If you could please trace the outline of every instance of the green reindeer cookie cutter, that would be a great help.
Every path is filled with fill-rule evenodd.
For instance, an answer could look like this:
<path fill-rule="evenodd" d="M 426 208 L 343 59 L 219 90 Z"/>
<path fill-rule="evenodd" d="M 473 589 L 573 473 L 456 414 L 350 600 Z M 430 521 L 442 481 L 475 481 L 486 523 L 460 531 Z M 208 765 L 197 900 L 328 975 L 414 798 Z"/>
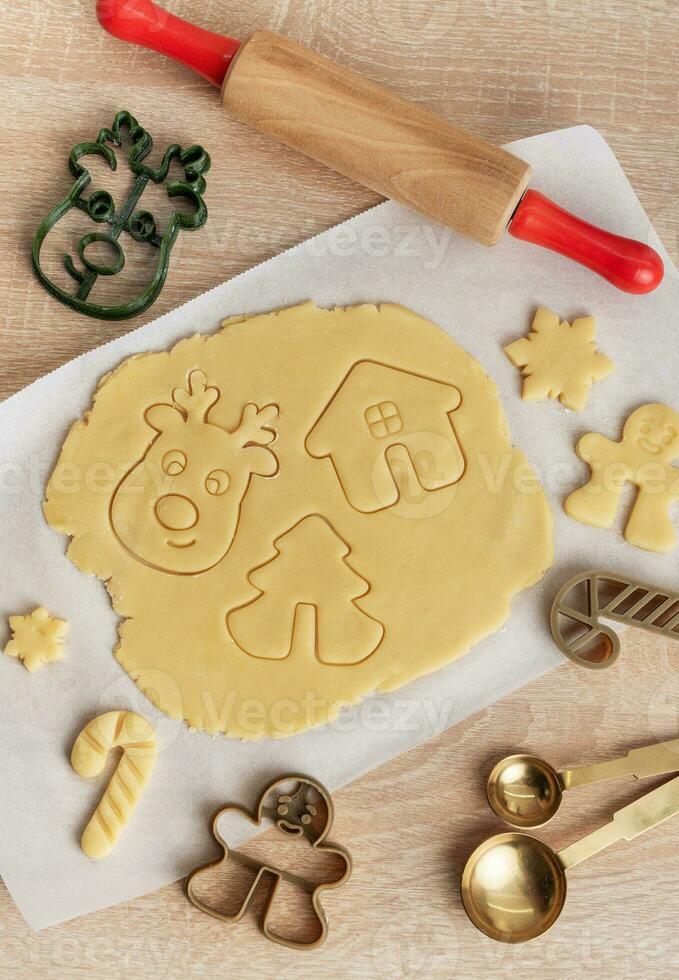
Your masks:
<path fill-rule="evenodd" d="M 32 257 L 34 270 L 39 280 L 56 299 L 79 312 L 92 317 L 109 320 L 126 319 L 144 311 L 156 300 L 166 280 L 172 250 L 180 230 L 197 230 L 206 223 L 208 212 L 202 196 L 206 188 L 205 175 L 210 167 L 210 156 L 199 144 L 184 148 L 175 143 L 167 148 L 157 170 L 143 163 L 153 148 L 152 137 L 127 110 L 116 112 L 111 128 L 102 128 L 95 142 L 86 141 L 73 146 L 69 159 L 69 167 L 76 180 L 67 196 L 52 210 L 39 226 L 32 242 Z M 88 297 L 99 276 L 114 276 L 125 266 L 125 253 L 118 239 L 124 230 L 136 241 L 146 243 L 159 251 L 155 274 L 141 294 L 123 305 L 100 305 L 88 302 Z M 48 233 L 72 209 L 80 209 L 95 223 L 109 225 L 106 232 L 89 232 L 80 239 L 76 248 L 85 271 L 77 269 L 71 254 L 64 255 L 64 267 L 78 285 L 75 293 L 70 293 L 52 281 L 41 266 L 41 250 Z M 102 189 L 93 191 L 86 197 L 82 194 L 92 181 L 92 176 L 80 160 L 89 155 L 101 156 L 115 172 L 119 163 L 110 144 L 120 148 L 125 128 L 133 144 L 126 160 L 136 181 L 121 207 L 117 208 L 110 193 Z M 176 159 L 184 169 L 184 179 L 168 182 L 167 189 L 168 198 L 181 197 L 191 202 L 195 209 L 193 215 L 174 211 L 163 234 L 158 233 L 154 216 L 138 205 L 149 181 L 159 184 L 166 180 L 171 162 Z M 104 242 L 114 249 L 115 258 L 107 265 L 87 258 L 86 249 L 95 242 Z"/>

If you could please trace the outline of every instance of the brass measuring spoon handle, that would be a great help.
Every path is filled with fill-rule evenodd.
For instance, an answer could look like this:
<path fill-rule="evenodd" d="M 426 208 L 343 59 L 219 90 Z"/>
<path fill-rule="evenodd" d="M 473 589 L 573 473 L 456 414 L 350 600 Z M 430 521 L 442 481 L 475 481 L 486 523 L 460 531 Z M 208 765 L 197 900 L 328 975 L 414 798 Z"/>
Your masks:
<path fill-rule="evenodd" d="M 633 749 L 621 758 L 562 771 L 558 773 L 559 780 L 563 789 L 569 789 L 631 774 L 637 779 L 679 772 L 679 738 L 668 741 Z"/>
<path fill-rule="evenodd" d="M 564 869 L 570 868 L 595 855 L 609 846 L 622 840 L 630 841 L 646 831 L 655 827 L 679 812 L 679 776 L 678 776 L 634 801 L 615 813 L 612 821 L 558 852 L 557 856 Z"/>

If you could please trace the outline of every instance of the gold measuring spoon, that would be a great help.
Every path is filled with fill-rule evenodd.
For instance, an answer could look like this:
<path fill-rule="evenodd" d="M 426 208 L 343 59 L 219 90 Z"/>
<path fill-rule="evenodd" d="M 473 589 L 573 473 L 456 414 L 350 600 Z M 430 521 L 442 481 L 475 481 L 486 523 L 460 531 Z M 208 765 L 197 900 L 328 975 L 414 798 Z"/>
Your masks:
<path fill-rule="evenodd" d="M 517 832 L 505 833 L 491 838 L 477 848 L 467 862 L 462 876 L 461 893 L 465 909 L 473 924 L 490 938 L 507 943 L 518 943 L 531 940 L 543 934 L 555 923 L 563 908 L 567 890 L 566 871 L 620 840 L 630 841 L 679 812 L 679 776 L 671 780 L 615 813 L 612 821 L 557 853 L 538 838 Z"/>
<path fill-rule="evenodd" d="M 533 755 L 521 754 L 506 757 L 494 767 L 487 781 L 487 796 L 491 807 L 499 817 L 514 826 L 524 828 L 540 827 L 554 817 L 561 803 L 563 791 L 627 775 L 633 776 L 638 779 L 679 772 L 679 738 L 630 750 L 625 756 L 608 761 L 561 771 L 557 771 L 547 762 Z"/>

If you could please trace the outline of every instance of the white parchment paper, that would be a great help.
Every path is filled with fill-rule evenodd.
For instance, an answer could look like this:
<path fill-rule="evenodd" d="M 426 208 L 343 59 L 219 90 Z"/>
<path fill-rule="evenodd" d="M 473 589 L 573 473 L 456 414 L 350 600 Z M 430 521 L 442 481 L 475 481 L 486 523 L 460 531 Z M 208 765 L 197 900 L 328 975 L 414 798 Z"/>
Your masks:
<path fill-rule="evenodd" d="M 8 639 L 6 617 L 42 604 L 72 624 L 67 659 L 30 675 L 19 662 L 0 656 L 0 873 L 28 922 L 37 929 L 144 893 L 177 879 L 213 852 L 207 832 L 208 815 L 223 801 L 254 803 L 257 788 L 280 771 L 307 771 L 334 789 L 486 706 L 562 661 L 548 632 L 547 611 L 557 588 L 568 576 L 589 567 L 607 567 L 653 583 L 679 587 L 679 551 L 660 557 L 627 546 L 619 532 L 589 529 L 566 518 L 561 507 L 566 494 L 586 479 L 587 471 L 573 453 L 578 437 L 591 429 L 617 438 L 622 420 L 642 402 L 664 401 L 679 409 L 679 279 L 611 151 L 595 130 L 580 127 L 514 143 L 512 148 L 536 168 L 533 185 L 591 221 L 658 246 L 667 260 L 667 276 L 659 291 L 647 297 L 626 296 L 571 262 L 508 237 L 491 250 L 466 241 L 390 202 L 380 206 L 240 276 L 135 332 L 80 357 L 0 405 L 0 645 Z M 324 306 L 383 301 L 401 303 L 436 322 L 479 360 L 500 388 L 513 437 L 541 475 L 555 515 L 556 564 L 540 585 L 516 598 L 508 624 L 454 664 L 387 697 L 370 698 L 331 725 L 285 740 L 249 743 L 192 732 L 153 709 L 113 658 L 117 621 L 102 582 L 81 574 L 64 556 L 66 540 L 45 525 L 41 512 L 44 485 L 69 425 L 88 407 L 99 377 L 132 353 L 166 348 L 188 333 L 214 331 L 226 315 L 261 312 L 311 299 Z M 70 747 L 85 722 L 102 711 L 122 707 L 142 711 L 156 727 L 161 748 L 157 768 L 131 826 L 107 861 L 92 863 L 79 850 L 79 836 L 104 787 L 99 780 L 84 781 L 69 768 Z M 617 372 L 594 389 L 585 412 L 573 415 L 555 403 L 523 404 L 518 373 L 502 354 L 502 346 L 526 332 L 536 305 L 546 305 L 565 317 L 598 314 L 600 347 L 616 364 Z"/>

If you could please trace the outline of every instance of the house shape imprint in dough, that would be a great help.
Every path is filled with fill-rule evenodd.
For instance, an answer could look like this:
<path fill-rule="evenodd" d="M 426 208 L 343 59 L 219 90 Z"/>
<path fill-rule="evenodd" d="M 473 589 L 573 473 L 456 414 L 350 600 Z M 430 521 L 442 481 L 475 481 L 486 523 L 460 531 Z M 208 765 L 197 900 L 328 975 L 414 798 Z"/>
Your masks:
<path fill-rule="evenodd" d="M 398 502 L 400 495 L 394 472 L 395 465 L 411 464 L 419 484 L 426 491 L 436 491 L 460 481 L 465 469 L 465 460 L 449 415 L 461 405 L 461 393 L 454 385 L 371 360 L 363 360 L 354 364 L 306 437 L 305 444 L 308 453 L 315 458 L 330 458 L 347 501 L 355 509 L 364 513 L 373 513 L 390 507 Z"/>

